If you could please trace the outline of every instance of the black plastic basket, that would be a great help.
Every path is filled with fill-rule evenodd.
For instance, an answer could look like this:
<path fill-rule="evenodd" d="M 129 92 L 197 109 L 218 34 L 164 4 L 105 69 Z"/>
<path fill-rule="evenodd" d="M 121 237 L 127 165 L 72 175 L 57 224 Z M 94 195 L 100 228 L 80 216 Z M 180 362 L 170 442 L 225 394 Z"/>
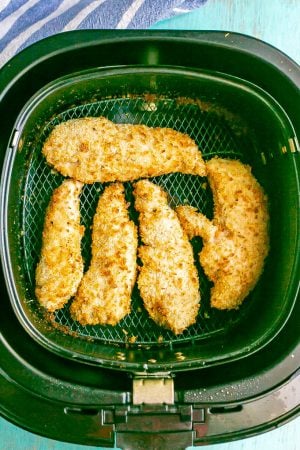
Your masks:
<path fill-rule="evenodd" d="M 88 70 L 56 80 L 39 92 L 26 104 L 15 125 L 18 132 L 14 149 L 10 151 L 4 164 L 1 211 L 3 220 L 2 234 L 4 266 L 14 308 L 27 331 L 44 346 L 60 354 L 97 364 L 115 366 L 130 370 L 146 366 L 151 370 L 189 367 L 200 362 L 206 365 L 215 364 L 245 356 L 259 349 L 273 339 L 286 322 L 295 302 L 299 278 L 299 224 L 298 219 L 299 199 L 295 194 L 299 181 L 294 161 L 299 149 L 292 123 L 280 105 L 262 89 L 241 79 L 205 71 L 193 71 L 172 67 L 140 67 Z M 72 118 L 102 115 L 118 123 L 142 123 L 150 126 L 171 127 L 188 134 L 197 142 L 205 159 L 215 156 L 238 158 L 252 166 L 254 174 L 264 187 L 269 198 L 271 219 L 271 251 L 259 283 L 241 307 L 235 311 L 217 311 L 209 306 L 209 283 L 200 267 L 199 272 L 202 300 L 197 322 L 178 337 L 158 326 L 149 318 L 136 289 L 134 290 L 132 312 L 116 326 L 81 326 L 70 317 L 68 305 L 56 313 L 51 322 L 47 321 L 34 296 L 36 266 L 39 259 L 44 213 L 54 188 L 64 179 L 48 166 L 41 152 L 43 143 L 55 125 Z M 212 211 L 211 193 L 205 178 L 177 173 L 154 178 L 154 182 L 160 184 L 169 193 L 173 206 L 189 203 L 211 217 Z M 87 231 L 83 240 L 83 253 L 87 266 L 90 258 L 90 227 L 98 198 L 104 187 L 97 183 L 85 186 L 81 198 L 81 215 Z M 201 241 L 194 240 L 195 254 L 201 247 Z M 127 182 L 126 193 L 129 200 L 131 196 L 131 184 Z"/>
<path fill-rule="evenodd" d="M 89 30 L 60 34 L 36 43 L 13 58 L 0 72 L 0 164 L 4 163 L 1 188 L 1 270 L 0 359 L 1 414 L 18 425 L 33 432 L 64 441 L 105 447 L 183 449 L 189 446 L 228 441 L 266 431 L 288 421 L 299 413 L 299 285 L 299 191 L 300 158 L 298 143 L 300 132 L 300 68 L 285 55 L 270 46 L 252 38 L 235 33 L 175 31 Z M 271 249 L 260 282 L 238 312 L 211 312 L 203 280 L 202 304 L 197 323 L 184 335 L 175 338 L 162 329 L 158 331 L 145 315 L 141 315 L 149 332 L 141 342 L 129 346 L 125 332 L 110 334 L 106 328 L 85 328 L 74 330 L 67 313 L 58 313 L 54 324 L 46 321 L 33 295 L 33 269 L 38 256 L 44 211 L 53 189 L 62 179 L 50 171 L 40 154 L 41 145 L 53 125 L 72 116 L 104 115 L 118 122 L 130 120 L 125 114 L 115 115 L 121 106 L 131 113 L 130 122 L 167 125 L 191 133 L 208 159 L 210 151 L 251 163 L 255 175 L 268 194 L 271 214 Z M 189 193 L 188 202 L 196 202 L 209 215 L 211 211 L 210 191 L 187 177 L 182 190 L 181 179 L 174 175 L 155 179 L 171 194 L 173 206 Z M 173 398 L 167 403 L 162 398 L 142 404 L 135 402 L 135 382 L 140 381 L 149 387 L 155 379 L 158 392 L 163 383 L 173 387 Z M 83 218 L 88 223 L 102 186 L 87 187 L 82 198 Z M 87 265 L 89 256 L 89 235 L 87 231 L 84 250 Z M 164 341 L 156 344 L 157 333 L 165 332 Z M 136 327 L 138 315 L 131 316 Z M 164 113 L 172 119 L 163 121 Z M 126 192 L 130 200 L 130 184 Z"/>

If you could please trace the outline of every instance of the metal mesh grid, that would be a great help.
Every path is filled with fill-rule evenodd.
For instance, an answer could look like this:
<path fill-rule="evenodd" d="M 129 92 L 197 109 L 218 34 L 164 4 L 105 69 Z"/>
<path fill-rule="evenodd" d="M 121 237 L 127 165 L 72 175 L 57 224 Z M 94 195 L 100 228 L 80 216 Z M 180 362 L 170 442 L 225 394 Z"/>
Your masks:
<path fill-rule="evenodd" d="M 68 119 L 102 115 L 115 122 L 126 123 L 142 123 L 149 126 L 170 127 L 188 134 L 196 141 L 205 159 L 216 155 L 244 159 L 240 150 L 246 146 L 222 118 L 213 112 L 203 111 L 197 104 L 190 102 L 182 103 L 174 99 L 162 99 L 155 101 L 147 101 L 143 98 L 121 98 L 119 99 L 107 99 L 70 108 L 57 116 L 47 123 L 37 141 L 28 148 L 30 156 L 24 189 L 22 216 L 22 225 L 23 247 L 26 277 L 28 281 L 28 290 L 30 298 L 34 297 L 35 269 L 39 258 L 44 217 L 45 211 L 54 188 L 61 184 L 63 178 L 48 166 L 41 152 L 43 142 L 55 125 Z M 198 263 L 198 255 L 202 244 L 201 239 L 195 238 L 192 242 L 199 274 L 201 290 L 201 305 L 196 324 L 190 327 L 179 336 L 156 325 L 149 317 L 140 298 L 137 287 L 134 288 L 132 298 L 132 312 L 116 326 L 81 326 L 70 317 L 68 304 L 55 314 L 55 322 L 82 336 L 119 344 L 150 345 L 160 343 L 171 343 L 191 341 L 224 331 L 242 318 L 248 309 L 246 303 L 237 311 L 224 312 L 210 308 L 209 301 L 210 284 Z M 209 217 L 212 216 L 212 199 L 211 192 L 205 178 L 177 173 L 153 178 L 152 181 L 160 185 L 169 193 L 171 207 L 185 203 L 195 206 Z M 82 242 L 82 251 L 87 269 L 90 261 L 91 236 L 90 227 L 99 197 L 105 187 L 99 183 L 90 185 L 85 185 L 81 195 L 81 217 L 86 229 Z M 135 221 L 132 204 L 131 183 L 125 183 L 127 199 L 131 202 L 130 213 Z"/>

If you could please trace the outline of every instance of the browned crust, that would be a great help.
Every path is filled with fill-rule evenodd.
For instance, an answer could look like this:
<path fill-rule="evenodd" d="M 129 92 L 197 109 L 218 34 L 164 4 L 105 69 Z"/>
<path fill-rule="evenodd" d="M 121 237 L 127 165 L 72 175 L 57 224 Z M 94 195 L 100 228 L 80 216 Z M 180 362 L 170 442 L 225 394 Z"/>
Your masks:
<path fill-rule="evenodd" d="M 136 182 L 134 191 L 135 199 L 135 206 L 139 213 L 139 223 L 140 235 L 144 245 L 140 246 L 139 253 L 142 263 L 139 271 L 138 286 L 145 306 L 151 318 L 158 324 L 171 330 L 176 334 L 180 334 L 189 326 L 195 323 L 200 304 L 199 281 L 197 272 L 194 262 L 192 247 L 180 224 L 175 212 L 168 206 L 167 195 L 163 189 L 147 180 Z"/>
<path fill-rule="evenodd" d="M 83 325 L 109 324 L 114 326 L 126 315 L 130 312 L 132 291 L 136 277 L 137 229 L 129 217 L 124 192 L 123 184 L 117 183 L 107 187 L 99 200 L 93 221 L 92 242 L 92 258 L 91 263 L 80 284 L 78 291 L 70 309 L 73 318 Z"/>
<path fill-rule="evenodd" d="M 211 306 L 220 309 L 232 309 L 238 307 L 256 284 L 263 270 L 264 262 L 269 250 L 269 219 L 267 198 L 262 188 L 252 174 L 250 166 L 243 164 L 239 161 L 214 158 L 207 163 L 208 177 L 213 194 L 214 202 L 214 218 L 211 222 L 194 208 L 187 206 L 179 206 L 176 210 L 182 225 L 190 237 L 197 235 L 203 238 L 204 246 L 199 255 L 201 264 L 207 276 L 214 284 L 211 290 Z"/>
<path fill-rule="evenodd" d="M 121 181 L 131 181 L 136 179 L 156 176 L 176 172 L 205 176 L 206 172 L 205 165 L 200 151 L 194 141 L 187 135 L 169 128 L 151 128 L 144 125 L 116 124 L 103 117 L 93 118 L 88 116 L 87 118 L 73 119 L 60 124 L 55 127 L 47 139 L 43 147 L 43 153 L 48 163 L 64 176 L 68 176 L 86 183 Z"/>
<path fill-rule="evenodd" d="M 83 275 L 83 262 L 81 254 L 81 239 L 84 232 L 84 228 L 80 223 L 79 197 L 82 187 L 82 183 L 72 180 L 66 180 L 54 191 L 46 212 L 42 240 L 41 257 L 36 269 L 36 284 L 35 293 L 37 298 L 41 305 L 51 312 L 63 307 L 64 305 L 75 293 Z"/>

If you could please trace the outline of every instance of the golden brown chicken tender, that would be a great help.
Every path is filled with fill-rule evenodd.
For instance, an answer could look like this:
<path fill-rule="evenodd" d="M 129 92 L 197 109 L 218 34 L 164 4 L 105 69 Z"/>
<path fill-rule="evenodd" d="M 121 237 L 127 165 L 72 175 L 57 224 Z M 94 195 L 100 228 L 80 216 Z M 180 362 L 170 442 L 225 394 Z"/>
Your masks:
<path fill-rule="evenodd" d="M 168 205 L 167 193 L 163 189 L 147 180 L 136 182 L 134 192 L 136 209 L 139 213 L 139 226 L 140 234 L 143 244 L 139 249 L 139 253 L 142 263 L 139 272 L 138 285 L 145 307 L 153 320 L 160 325 L 170 329 L 176 334 L 182 333 L 185 329 L 196 321 L 200 303 L 199 282 L 197 270 L 194 264 L 193 252 L 187 236 L 183 230 L 176 214 Z"/>
<path fill-rule="evenodd" d="M 267 198 L 262 188 L 252 174 L 250 166 L 242 164 L 240 161 L 214 158 L 207 163 L 208 178 L 213 193 L 214 205 L 214 216 L 211 222 L 195 209 L 189 206 L 178 206 L 176 210 L 181 223 L 190 238 L 194 236 L 202 236 L 204 245 L 199 255 L 200 261 L 207 276 L 214 284 L 211 290 L 211 306 L 220 309 L 230 309 L 237 308 L 254 287 L 262 273 L 264 262 L 269 250 L 269 240 L 268 229 L 269 219 L 267 203 Z"/>
<path fill-rule="evenodd" d="M 103 117 L 89 118 L 73 119 L 56 126 L 50 134 L 45 143 L 42 150 L 47 162 L 62 174 L 86 183 L 120 181 L 129 181 L 141 178 L 151 177 L 174 172 L 179 172 L 205 176 L 205 165 L 200 151 L 194 141 L 187 135 L 169 128 L 151 128 L 144 125 L 116 124 Z"/>
<path fill-rule="evenodd" d="M 93 221 L 92 238 L 92 258 L 90 266 L 82 280 L 70 309 L 72 317 L 83 325 L 107 324 L 114 325 L 130 312 L 131 304 L 131 294 L 136 278 L 137 228 L 129 218 L 123 184 L 117 183 L 107 187 L 99 200 Z"/>
<path fill-rule="evenodd" d="M 35 293 L 37 298 L 41 305 L 51 312 L 63 307 L 75 293 L 83 275 L 83 261 L 81 255 L 81 239 L 84 232 L 84 228 L 80 223 L 79 197 L 83 184 L 73 180 L 65 180 L 58 188 L 54 190 L 52 197 L 46 212 L 42 241 L 41 257 L 36 269 L 36 284 Z"/>

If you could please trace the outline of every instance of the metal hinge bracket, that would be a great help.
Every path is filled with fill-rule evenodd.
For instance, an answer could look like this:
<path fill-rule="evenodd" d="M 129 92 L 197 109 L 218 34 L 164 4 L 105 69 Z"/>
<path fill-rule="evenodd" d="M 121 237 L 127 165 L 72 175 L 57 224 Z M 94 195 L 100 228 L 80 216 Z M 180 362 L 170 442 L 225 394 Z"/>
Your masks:
<path fill-rule="evenodd" d="M 171 377 L 146 378 L 141 377 L 133 378 L 133 397 L 132 401 L 134 405 L 147 404 L 174 404 L 174 383 Z"/>

